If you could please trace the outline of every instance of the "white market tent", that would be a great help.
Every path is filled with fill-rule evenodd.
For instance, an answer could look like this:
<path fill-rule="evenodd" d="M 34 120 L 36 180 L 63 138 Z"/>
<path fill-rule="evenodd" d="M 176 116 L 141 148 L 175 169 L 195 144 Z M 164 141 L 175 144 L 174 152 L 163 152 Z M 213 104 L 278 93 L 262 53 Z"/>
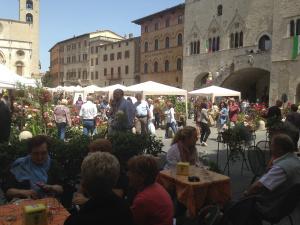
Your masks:
<path fill-rule="evenodd" d="M 83 88 L 84 92 L 89 94 L 92 93 L 99 92 L 103 92 L 103 88 L 99 87 L 95 85 L 91 85 Z"/>
<path fill-rule="evenodd" d="M 140 92 L 144 95 L 142 96 L 151 95 L 170 95 L 185 96 L 186 106 L 186 117 L 188 112 L 187 103 L 187 91 L 185 90 L 174 87 L 151 81 L 148 81 L 146 82 L 134 85 L 127 87 L 126 91 L 131 92 Z"/>
<path fill-rule="evenodd" d="M 229 89 L 224 88 L 216 86 L 211 86 L 209 87 L 208 87 L 196 90 L 189 92 L 190 95 L 203 96 L 210 97 L 214 103 L 215 100 L 215 97 L 239 97 L 237 98 L 241 99 L 241 92 L 236 91 Z"/>
<path fill-rule="evenodd" d="M 5 65 L 1 64 L 0 65 L 0 87 L 3 88 L 8 88 L 15 89 L 18 83 L 22 85 L 36 87 L 36 81 L 33 79 L 29 79 L 18 75 L 6 67 Z"/>
<path fill-rule="evenodd" d="M 113 85 L 105 87 L 102 88 L 102 92 L 104 92 L 108 93 L 109 100 L 111 98 L 112 98 L 113 93 L 116 89 L 120 89 L 124 91 L 124 92 L 127 91 L 127 87 L 119 84 L 114 84 L 116 85 Z"/>

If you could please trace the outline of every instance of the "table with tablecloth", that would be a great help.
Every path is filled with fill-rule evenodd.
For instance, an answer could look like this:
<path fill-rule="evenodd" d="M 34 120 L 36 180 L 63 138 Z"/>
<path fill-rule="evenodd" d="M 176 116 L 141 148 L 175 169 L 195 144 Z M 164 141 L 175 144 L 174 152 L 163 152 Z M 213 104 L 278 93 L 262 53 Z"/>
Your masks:
<path fill-rule="evenodd" d="M 170 170 L 164 170 L 160 172 L 157 178 L 157 182 L 166 188 L 169 192 L 175 194 L 179 202 L 186 206 L 189 212 L 190 216 L 194 217 L 201 208 L 207 203 L 224 205 L 228 201 L 231 199 L 230 178 L 226 176 L 200 168 L 194 168 L 192 176 L 196 176 L 200 178 L 199 182 L 188 182 L 188 176 L 182 176 L 174 174 L 174 172 Z"/>
<path fill-rule="evenodd" d="M 8 225 L 23 225 L 23 210 L 24 206 L 31 205 L 39 204 L 43 204 L 48 208 L 47 216 L 48 214 L 48 225 L 63 225 L 66 218 L 70 215 L 68 211 L 54 198 L 44 198 L 46 199 L 33 200 L 25 199 L 27 200 L 18 201 L 14 203 L 0 206 L 0 224 Z"/>

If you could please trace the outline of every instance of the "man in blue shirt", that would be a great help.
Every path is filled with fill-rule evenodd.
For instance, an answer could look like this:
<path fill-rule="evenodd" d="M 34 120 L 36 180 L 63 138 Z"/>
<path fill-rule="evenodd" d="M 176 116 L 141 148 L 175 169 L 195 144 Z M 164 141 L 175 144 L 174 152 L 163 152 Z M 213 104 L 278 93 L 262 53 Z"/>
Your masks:
<path fill-rule="evenodd" d="M 142 99 L 142 95 L 143 94 L 139 93 L 137 95 L 136 93 L 137 102 L 134 104 L 136 117 L 135 122 L 136 133 L 140 134 L 144 134 L 148 133 L 148 123 L 149 107 L 148 103 L 144 100 Z"/>
<path fill-rule="evenodd" d="M 110 127 L 112 131 L 131 131 L 131 130 L 133 126 L 133 121 L 135 116 L 134 107 L 132 103 L 124 98 L 124 94 L 123 90 L 119 89 L 116 89 L 113 94 L 113 99 L 111 115 L 112 118 L 111 127 Z"/>

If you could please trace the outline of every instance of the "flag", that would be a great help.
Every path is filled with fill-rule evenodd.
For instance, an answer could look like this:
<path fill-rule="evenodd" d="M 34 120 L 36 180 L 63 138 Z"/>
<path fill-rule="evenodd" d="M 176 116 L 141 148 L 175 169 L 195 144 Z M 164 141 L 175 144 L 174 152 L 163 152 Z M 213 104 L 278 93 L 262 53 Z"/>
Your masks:
<path fill-rule="evenodd" d="M 295 35 L 293 38 L 293 48 L 292 55 L 292 59 L 295 60 L 300 53 L 300 49 L 299 40 L 300 36 L 299 35 Z"/>
<path fill-rule="evenodd" d="M 206 53 L 209 52 L 209 48 L 208 39 L 207 41 L 206 39 L 205 44 Z"/>

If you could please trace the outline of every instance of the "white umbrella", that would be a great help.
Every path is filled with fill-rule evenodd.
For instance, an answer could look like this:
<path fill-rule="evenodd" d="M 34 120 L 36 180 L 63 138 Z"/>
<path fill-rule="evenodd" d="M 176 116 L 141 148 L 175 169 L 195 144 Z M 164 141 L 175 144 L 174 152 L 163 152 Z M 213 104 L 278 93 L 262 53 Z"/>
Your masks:
<path fill-rule="evenodd" d="M 88 86 L 84 88 L 83 88 L 85 93 L 92 93 L 99 92 L 103 92 L 103 88 L 101 88 L 95 85 L 91 85 L 89 86 Z"/>

